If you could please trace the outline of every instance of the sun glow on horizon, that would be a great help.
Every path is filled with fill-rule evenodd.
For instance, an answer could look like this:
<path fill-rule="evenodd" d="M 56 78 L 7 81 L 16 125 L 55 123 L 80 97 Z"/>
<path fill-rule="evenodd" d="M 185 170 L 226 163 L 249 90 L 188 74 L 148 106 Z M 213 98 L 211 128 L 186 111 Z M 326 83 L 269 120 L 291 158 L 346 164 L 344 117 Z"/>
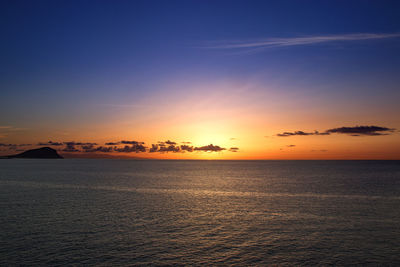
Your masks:
<path fill-rule="evenodd" d="M 65 13 L 55 22 L 41 7 L 29 16 L 20 16 L 23 12 L 14 12 L 22 24 L 17 23 L 10 17 L 4 17 L 10 28 L 8 36 L 9 42 L 3 42 L 5 80 L 1 96 L 0 143 L 0 155 L 7 155 L 51 141 L 60 143 L 59 150 L 74 155 L 91 153 L 126 157 L 194 159 L 341 159 L 359 158 L 400 159 L 399 114 L 400 83 L 398 47 L 400 36 L 393 23 L 386 23 L 379 18 L 380 27 L 371 27 L 369 15 L 364 17 L 366 28 L 360 33 L 359 23 L 351 28 L 353 16 L 347 17 L 349 29 L 344 33 L 328 25 L 310 26 L 300 13 L 293 25 L 299 32 L 288 31 L 289 20 L 282 16 L 255 19 L 252 14 L 237 28 L 236 12 L 222 4 L 223 20 L 208 20 L 213 12 L 196 17 L 196 12 L 185 14 L 174 8 L 165 13 L 163 23 L 143 23 L 142 19 L 153 18 L 155 11 L 135 4 L 135 8 L 143 11 L 144 16 L 113 17 L 100 32 L 96 25 L 102 25 L 104 16 L 94 12 L 93 23 L 87 23 L 87 16 L 76 15 L 83 28 L 63 21 Z M 39 25 L 32 34 L 29 27 L 31 20 Z M 264 22 L 271 26 L 267 32 L 261 26 Z M 132 141 L 145 142 L 136 148 Z M 126 11 L 115 6 L 116 14 Z M 269 24 L 271 18 L 283 23 Z M 271 6 L 259 4 L 267 12 Z M 173 147 L 169 147 L 167 140 L 177 144 Z M 56 9 L 63 14 L 66 9 Z M 115 147 L 106 143 L 118 143 Z M 15 11 L 22 9 L 17 4 Z M 392 16 L 391 11 L 384 16 Z"/>

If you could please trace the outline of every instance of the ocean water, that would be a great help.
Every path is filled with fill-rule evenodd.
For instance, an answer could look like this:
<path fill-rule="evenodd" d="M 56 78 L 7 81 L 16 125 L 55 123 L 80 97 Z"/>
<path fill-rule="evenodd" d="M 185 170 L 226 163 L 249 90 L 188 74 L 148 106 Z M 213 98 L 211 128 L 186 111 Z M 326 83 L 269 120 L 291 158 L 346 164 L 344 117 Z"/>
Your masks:
<path fill-rule="evenodd" d="M 102 266 L 139 265 L 226 265 L 249 266 L 278 265 L 302 266 L 319 265 L 343 265 L 400 266 L 400 161 L 178 161 L 75 159 L 55 160 L 15 159 L 0 161 L 0 266 L 31 265 L 98 265 Z"/>

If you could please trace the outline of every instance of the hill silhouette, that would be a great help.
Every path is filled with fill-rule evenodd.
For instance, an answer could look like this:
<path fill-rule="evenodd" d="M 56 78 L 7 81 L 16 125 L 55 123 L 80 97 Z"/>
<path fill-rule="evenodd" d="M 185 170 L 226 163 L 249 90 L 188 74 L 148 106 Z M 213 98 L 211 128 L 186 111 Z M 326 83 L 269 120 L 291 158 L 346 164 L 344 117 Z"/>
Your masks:
<path fill-rule="evenodd" d="M 3 157 L 6 158 L 33 158 L 52 159 L 62 159 L 63 157 L 58 154 L 57 151 L 49 147 L 43 147 L 36 149 L 28 150 L 19 154 L 7 156 Z"/>

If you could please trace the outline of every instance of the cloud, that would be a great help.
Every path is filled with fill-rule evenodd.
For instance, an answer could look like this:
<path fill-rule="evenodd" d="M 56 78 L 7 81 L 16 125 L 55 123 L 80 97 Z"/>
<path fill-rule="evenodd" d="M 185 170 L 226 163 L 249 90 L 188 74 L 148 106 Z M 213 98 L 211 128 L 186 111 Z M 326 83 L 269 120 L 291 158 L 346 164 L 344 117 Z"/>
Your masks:
<path fill-rule="evenodd" d="M 63 149 L 61 150 L 64 152 L 80 152 L 80 150 L 78 150 L 75 146 L 75 142 L 69 142 L 65 143 L 66 145 L 67 146 Z"/>
<path fill-rule="evenodd" d="M 325 131 L 326 132 L 322 132 L 316 131 L 315 130 L 314 135 L 330 135 L 330 133 Z"/>
<path fill-rule="evenodd" d="M 184 147 L 186 152 L 190 150 L 186 150 L 187 146 L 188 147 L 190 146 L 184 145 L 180 147 L 175 145 L 177 143 L 167 140 L 169 141 L 164 142 L 160 142 L 157 144 L 152 144 L 152 146 L 149 150 L 150 153 L 158 152 L 163 153 L 173 152 L 174 153 L 181 152 L 181 147 Z M 169 144 L 168 146 L 166 145 Z"/>
<path fill-rule="evenodd" d="M 214 152 L 219 152 L 225 150 L 226 150 L 226 148 L 222 148 L 219 146 L 215 146 L 212 144 L 206 146 L 196 147 L 194 149 L 195 151 L 199 151 Z"/>
<path fill-rule="evenodd" d="M 10 144 L 0 143 L 0 147 L 5 147 L 9 150 L 15 150 L 17 149 L 17 145 L 15 144 Z"/>
<path fill-rule="evenodd" d="M 217 42 L 215 45 L 204 46 L 204 48 L 213 49 L 266 49 L 276 47 L 287 47 L 305 45 L 310 45 L 326 43 L 339 42 L 359 41 L 374 40 L 387 39 L 392 38 L 396 38 L 400 37 L 400 33 L 384 33 L 380 34 L 374 33 L 353 33 L 351 34 L 323 35 L 315 36 L 292 37 L 286 38 L 270 38 L 252 41 Z"/>
<path fill-rule="evenodd" d="M 158 141 L 158 145 L 161 146 L 166 146 L 165 142 Z"/>
<path fill-rule="evenodd" d="M 180 148 L 182 152 L 186 152 L 185 151 L 189 152 L 193 152 L 194 148 L 193 146 L 185 145 L 181 145 Z"/>
<path fill-rule="evenodd" d="M 47 142 L 40 142 L 36 145 L 43 146 L 60 146 L 64 145 L 64 144 L 60 142 L 55 142 L 49 141 Z"/>
<path fill-rule="evenodd" d="M 165 142 L 158 142 L 158 144 L 152 144 L 152 146 L 149 150 L 148 152 L 151 153 L 159 152 L 160 153 L 166 153 L 170 152 L 175 153 L 181 153 L 198 151 L 209 152 L 218 152 L 226 149 L 219 146 L 215 146 L 211 144 L 206 146 L 196 147 L 188 145 L 183 145 L 177 146 L 175 142 L 169 140 Z M 232 148 L 231 152 L 237 152 L 238 148 Z M 187 143 L 191 143 L 189 142 L 184 142 Z"/>
<path fill-rule="evenodd" d="M 116 142 L 106 142 L 105 145 L 109 145 L 113 146 L 123 144 L 131 144 L 133 145 L 142 144 L 142 145 L 146 143 L 142 142 L 136 141 L 131 141 L 123 140 L 122 141 Z"/>
<path fill-rule="evenodd" d="M 90 149 L 94 147 L 98 143 L 84 142 L 80 142 L 71 141 L 67 142 L 63 142 L 63 143 L 66 147 L 60 151 L 67 152 L 84 152 L 85 149 L 83 147 L 87 147 L 85 148 Z M 75 146 L 80 146 L 81 148 L 82 146 L 83 151 L 80 149 Z"/>
<path fill-rule="evenodd" d="M 191 145 L 191 142 L 180 142 L 183 144 L 178 146 L 177 142 L 169 140 L 152 144 L 150 148 L 146 147 L 144 142 L 123 140 L 118 142 L 105 142 L 105 146 L 100 146 L 96 143 L 92 142 L 77 142 L 73 141 L 63 142 L 56 142 L 50 141 L 37 143 L 36 146 L 58 146 L 57 150 L 61 152 L 76 153 L 114 153 L 112 152 L 121 153 L 153 153 L 157 152 L 162 153 L 190 153 L 195 151 L 212 152 L 219 152 L 227 149 L 216 145 L 211 144 L 206 146 L 195 147 Z M 31 146 L 31 144 L 21 144 L 17 145 L 13 144 L 0 143 L 0 147 L 6 147 L 9 149 L 17 149 L 17 146 Z M 233 147 L 228 150 L 232 152 L 237 152 L 239 148 Z M 122 144 L 125 146 L 118 146 Z"/>
<path fill-rule="evenodd" d="M 124 141 L 127 142 L 132 143 L 132 145 L 125 145 L 124 147 L 110 146 L 97 146 L 97 143 L 83 142 L 75 142 L 71 141 L 73 142 L 63 142 L 66 146 L 65 148 L 60 151 L 67 152 L 72 152 L 93 153 L 97 152 L 104 153 L 118 152 L 125 153 L 130 153 L 135 152 L 137 153 L 142 152 L 146 152 L 146 148 L 142 143 L 144 142 L 128 141 Z M 105 144 L 109 144 L 111 143 L 107 143 Z M 122 143 L 122 140 L 121 142 L 118 143 Z"/>
<path fill-rule="evenodd" d="M 136 153 L 142 152 L 146 152 L 146 147 L 141 143 L 143 142 L 137 142 L 136 144 L 132 144 L 131 146 L 126 145 L 123 147 L 122 148 L 118 147 L 114 147 L 114 149 L 112 149 L 116 152 L 129 153 L 135 152 Z"/>
<path fill-rule="evenodd" d="M 386 127 L 374 126 L 356 126 L 354 127 L 344 127 L 329 129 L 325 132 L 331 133 L 346 134 L 353 136 L 360 136 L 364 135 L 368 136 L 372 136 L 387 135 L 395 130 L 396 129 L 391 129 Z"/>
<path fill-rule="evenodd" d="M 10 144 L 0 143 L 0 147 L 7 147 L 18 146 L 15 144 Z"/>
<path fill-rule="evenodd" d="M 152 146 L 149 150 L 150 153 L 153 153 L 158 151 L 159 147 L 157 144 L 152 144 Z"/>
<path fill-rule="evenodd" d="M 126 144 L 139 145 L 139 144 L 143 145 L 144 143 L 145 142 L 132 141 L 128 141 L 124 140 L 119 143 L 124 144 Z"/>
<path fill-rule="evenodd" d="M 0 126 L 0 138 L 5 138 L 5 137 L 9 135 L 7 133 L 12 130 L 13 127 L 11 126 L 6 126 L 2 125 L 4 126 Z"/>
<path fill-rule="evenodd" d="M 228 150 L 231 152 L 238 152 L 239 148 L 237 147 L 232 147 Z"/>
<path fill-rule="evenodd" d="M 82 149 L 87 150 L 95 148 L 94 147 L 94 145 L 92 144 L 87 144 L 89 145 L 84 145 L 83 144 Z"/>
<path fill-rule="evenodd" d="M 286 132 L 277 134 L 277 136 L 281 137 L 285 137 L 297 135 L 311 135 L 314 133 L 308 133 L 301 131 L 297 131 L 295 132 Z"/>
<path fill-rule="evenodd" d="M 396 130 L 394 129 L 385 127 L 377 126 L 355 126 L 353 127 L 342 127 L 329 129 L 323 132 L 316 131 L 312 132 L 297 131 L 293 132 L 285 132 L 276 134 L 276 136 L 281 137 L 299 136 L 322 135 L 328 135 L 336 133 L 339 134 L 345 134 L 353 136 L 375 136 L 388 135 Z"/>
<path fill-rule="evenodd" d="M 180 152 L 180 148 L 178 146 L 172 145 L 168 145 L 170 146 L 160 146 L 158 153 L 159 152 Z"/>
<path fill-rule="evenodd" d="M 282 137 L 286 137 L 298 135 L 302 136 L 315 135 L 328 135 L 331 133 L 325 133 L 327 132 L 321 133 L 317 131 L 311 132 L 298 131 L 294 131 L 296 132 L 286 132 L 277 134 L 276 136 Z"/>
<path fill-rule="evenodd" d="M 71 141 L 69 142 L 63 142 L 64 144 L 68 146 L 69 145 L 79 146 L 90 145 L 97 145 L 97 143 L 85 142 L 77 142 Z"/>
<path fill-rule="evenodd" d="M 108 153 L 113 152 L 113 147 L 108 147 L 100 146 L 96 147 L 92 145 L 88 145 L 86 146 L 82 146 L 83 152 L 91 153 L 93 152 L 97 152 Z"/>
<path fill-rule="evenodd" d="M 4 132 L 8 132 L 21 131 L 27 130 L 27 128 L 17 128 L 13 126 L 5 125 L 1 125 L 0 127 L 0 131 Z"/>
<path fill-rule="evenodd" d="M 108 142 L 104 144 L 107 145 L 112 145 L 110 146 L 118 145 L 121 143 L 119 142 Z"/>
<path fill-rule="evenodd" d="M 167 144 L 170 145 L 175 145 L 178 143 L 168 140 L 164 142 Z"/>
<path fill-rule="evenodd" d="M 296 145 L 287 145 L 287 147 L 296 147 Z"/>
<path fill-rule="evenodd" d="M 18 150 L 17 148 L 19 147 L 32 146 L 32 144 L 12 144 L 0 143 L 0 147 L 4 147 L 9 149 L 7 150 L 15 150 L 19 151 Z"/>
<path fill-rule="evenodd" d="M 186 145 L 178 146 L 176 145 L 177 143 L 173 141 L 169 140 L 168 140 L 164 142 L 159 141 L 158 144 L 152 144 L 152 146 L 149 150 L 150 153 L 154 153 L 156 152 L 163 153 L 174 152 L 172 153 L 185 152 L 192 152 L 193 150 L 193 146 L 191 151 L 190 146 Z M 184 143 L 191 143 L 189 142 L 181 142 Z"/>

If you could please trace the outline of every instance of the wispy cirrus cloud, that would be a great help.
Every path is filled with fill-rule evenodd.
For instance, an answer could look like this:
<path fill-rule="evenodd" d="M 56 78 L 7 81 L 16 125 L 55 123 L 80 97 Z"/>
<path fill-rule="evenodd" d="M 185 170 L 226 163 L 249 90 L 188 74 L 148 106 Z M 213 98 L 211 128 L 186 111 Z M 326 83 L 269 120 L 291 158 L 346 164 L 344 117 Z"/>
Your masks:
<path fill-rule="evenodd" d="M 400 38 L 400 33 L 353 33 L 351 34 L 323 35 L 311 36 L 296 37 L 280 38 L 270 38 L 248 41 L 250 40 L 232 41 L 227 41 L 215 42 L 211 44 L 203 46 L 203 48 L 214 49 L 246 49 L 244 50 L 253 49 L 266 49 L 276 47 L 285 47 L 306 45 L 310 45 L 334 42 L 364 41 L 369 40 L 374 40 L 394 38 Z"/>
<path fill-rule="evenodd" d="M 17 128 L 13 126 L 7 125 L 0 125 L 0 138 L 5 138 L 11 134 L 16 131 L 22 131 L 27 129 L 25 128 Z"/>
<path fill-rule="evenodd" d="M 19 128 L 11 126 L 7 126 L 7 125 L 5 126 L 0 126 L 0 130 L 3 131 L 10 131 L 8 132 L 16 131 L 20 131 L 27 130 L 27 128 Z"/>

